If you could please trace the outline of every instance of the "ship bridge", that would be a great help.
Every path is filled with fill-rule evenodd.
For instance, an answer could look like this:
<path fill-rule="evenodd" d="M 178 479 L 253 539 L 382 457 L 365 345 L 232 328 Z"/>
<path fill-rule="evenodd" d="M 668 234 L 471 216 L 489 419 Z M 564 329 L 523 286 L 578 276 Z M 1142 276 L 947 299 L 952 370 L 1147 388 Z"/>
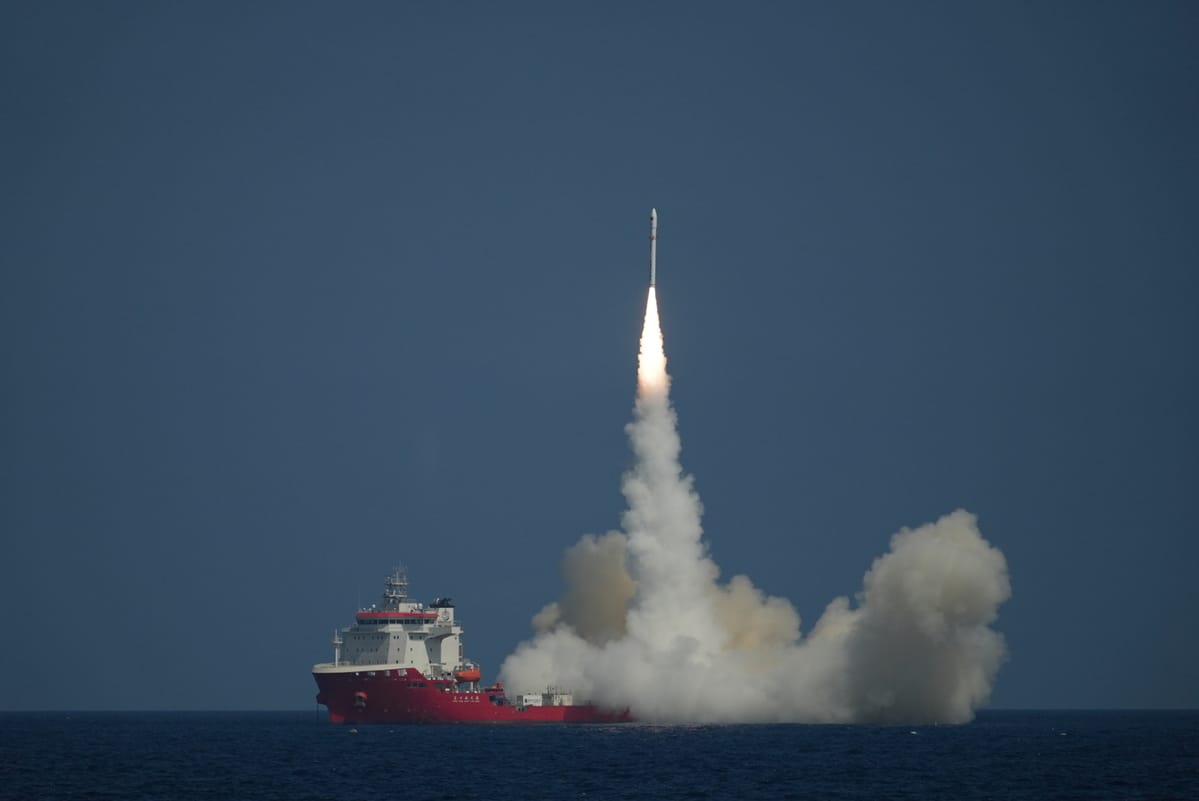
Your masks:
<path fill-rule="evenodd" d="M 448 598 L 438 598 L 429 606 L 412 600 L 408 594 L 408 579 L 403 566 L 397 566 L 387 578 L 380 602 L 356 611 L 354 625 L 334 633 L 334 663 L 325 667 L 343 670 L 365 667 L 375 669 L 414 668 L 428 678 L 447 678 L 465 664 L 461 640 L 462 628 L 454 619 L 454 603 Z"/>

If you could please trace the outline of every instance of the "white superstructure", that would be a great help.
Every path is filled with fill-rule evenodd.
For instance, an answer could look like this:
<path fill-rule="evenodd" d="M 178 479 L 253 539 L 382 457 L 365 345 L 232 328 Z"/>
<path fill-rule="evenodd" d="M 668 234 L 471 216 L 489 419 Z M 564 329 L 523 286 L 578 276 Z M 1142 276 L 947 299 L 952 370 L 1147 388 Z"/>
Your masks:
<path fill-rule="evenodd" d="M 380 603 L 357 611 L 354 625 L 339 630 L 334 637 L 334 662 L 314 665 L 315 672 L 356 672 L 364 668 L 378 670 L 414 668 L 424 676 L 433 679 L 451 677 L 455 672 L 475 667 L 464 662 L 461 639 L 462 627 L 455 622 L 453 602 L 448 598 L 439 598 L 428 606 L 409 599 L 406 571 L 398 566 L 386 580 L 384 592 Z"/>

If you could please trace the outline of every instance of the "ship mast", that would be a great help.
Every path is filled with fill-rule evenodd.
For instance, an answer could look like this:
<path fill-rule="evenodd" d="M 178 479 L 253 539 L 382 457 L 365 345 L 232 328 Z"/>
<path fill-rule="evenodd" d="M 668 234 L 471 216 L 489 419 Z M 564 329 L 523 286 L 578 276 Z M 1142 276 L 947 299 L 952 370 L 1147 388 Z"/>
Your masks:
<path fill-rule="evenodd" d="M 384 611 L 399 611 L 401 603 L 408 599 L 408 581 L 405 570 L 402 565 L 394 568 L 391 575 L 387 577 L 385 588 L 382 599 Z"/>

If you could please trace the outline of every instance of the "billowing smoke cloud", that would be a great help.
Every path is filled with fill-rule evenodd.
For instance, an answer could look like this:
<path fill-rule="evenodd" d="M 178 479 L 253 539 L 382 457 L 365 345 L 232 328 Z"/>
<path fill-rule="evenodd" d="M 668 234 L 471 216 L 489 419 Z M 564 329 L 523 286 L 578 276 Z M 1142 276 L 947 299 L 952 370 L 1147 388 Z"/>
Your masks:
<path fill-rule="evenodd" d="M 801 635 L 800 618 L 788 600 L 765 595 L 744 575 L 722 583 L 702 537 L 700 501 L 679 463 L 680 447 L 654 293 L 651 287 L 639 360 L 639 387 L 633 420 L 627 428 L 636 461 L 622 484 L 628 504 L 621 532 L 585 536 L 563 556 L 564 596 L 536 614 L 534 639 L 521 644 L 502 666 L 501 677 L 517 692 L 562 687 L 611 708 L 628 708 L 638 720 L 669 722 L 966 722 L 986 699 L 1006 651 L 1002 636 L 989 627 L 1010 591 L 1005 558 L 982 538 L 973 515 L 961 509 L 917 529 L 903 529 L 892 537 L 889 551 L 873 562 L 854 601 L 844 597 L 833 600 L 807 636 Z"/>
<path fill-rule="evenodd" d="M 602 643 L 622 637 L 626 632 L 625 619 L 628 604 L 635 593 L 636 586 L 627 569 L 624 535 L 619 532 L 610 532 L 602 537 L 586 535 L 562 557 L 561 568 L 566 590 L 561 600 L 545 607 L 533 620 L 534 629 L 540 632 L 550 631 L 561 622 L 567 625 L 589 642 Z"/>

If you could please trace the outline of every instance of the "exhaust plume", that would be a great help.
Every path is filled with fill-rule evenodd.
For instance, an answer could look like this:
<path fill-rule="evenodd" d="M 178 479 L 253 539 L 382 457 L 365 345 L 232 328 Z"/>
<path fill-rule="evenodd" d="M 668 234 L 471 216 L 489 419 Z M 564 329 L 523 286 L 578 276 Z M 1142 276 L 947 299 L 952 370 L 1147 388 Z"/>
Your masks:
<path fill-rule="evenodd" d="M 616 709 L 627 708 L 637 720 L 661 722 L 966 722 L 987 698 L 1006 651 L 1002 635 L 990 628 L 1010 591 L 1005 556 L 981 537 L 975 517 L 962 509 L 915 529 L 902 529 L 892 537 L 888 552 L 873 562 L 855 599 L 834 598 L 807 636 L 802 636 L 800 617 L 787 599 L 766 595 L 741 574 L 723 583 L 703 539 L 701 502 L 679 461 L 680 447 L 654 287 L 650 286 L 640 346 L 637 395 L 632 422 L 626 427 L 635 459 L 621 487 L 628 504 L 620 531 L 585 536 L 563 556 L 561 567 L 565 588 L 562 599 L 543 608 L 532 620 L 536 634 L 505 660 L 500 677 L 517 692 L 539 692 L 550 686 L 571 688 L 577 696 Z"/>

